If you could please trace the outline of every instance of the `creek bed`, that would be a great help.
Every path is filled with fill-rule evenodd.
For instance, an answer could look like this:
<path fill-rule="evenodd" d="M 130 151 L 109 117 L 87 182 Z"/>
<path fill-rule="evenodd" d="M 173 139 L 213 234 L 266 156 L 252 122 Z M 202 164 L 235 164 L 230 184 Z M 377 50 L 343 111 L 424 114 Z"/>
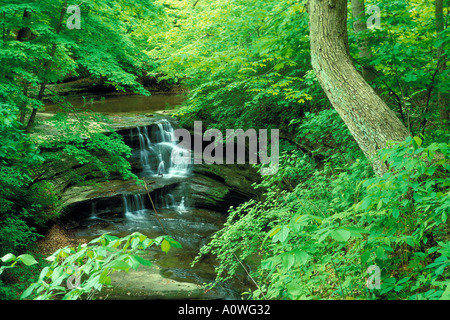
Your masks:
<path fill-rule="evenodd" d="M 170 159 L 172 150 L 177 148 L 173 138 L 174 130 L 174 121 L 163 116 L 162 107 L 181 103 L 184 97 L 164 96 L 151 97 L 131 96 L 116 96 L 103 99 L 97 98 L 83 107 L 109 115 L 117 132 L 124 136 L 124 140 L 133 150 L 133 155 L 130 160 L 134 171 L 141 178 L 153 180 L 151 195 L 156 206 L 157 214 L 148 201 L 147 194 L 143 188 L 130 187 L 130 181 L 107 183 L 107 188 L 112 196 L 101 190 L 95 191 L 88 190 L 80 197 L 88 200 L 71 202 L 71 212 L 68 218 L 71 228 L 71 237 L 75 240 L 79 239 L 90 240 L 106 233 L 122 237 L 134 232 L 139 232 L 151 238 L 166 235 L 170 236 L 181 244 L 183 248 L 173 248 L 166 254 L 158 247 L 148 249 L 146 257 L 155 264 L 151 267 L 140 266 L 138 270 L 117 273 L 112 276 L 113 289 L 103 290 L 99 297 L 103 299 L 239 299 L 252 285 L 245 275 L 244 270 L 230 281 L 207 291 L 203 285 L 215 281 L 214 267 L 219 263 L 211 256 L 203 257 L 195 266 L 191 267 L 192 262 L 198 254 L 201 247 L 208 242 L 213 233 L 221 229 L 227 218 L 223 208 L 228 208 L 232 203 L 223 203 L 219 206 L 212 206 L 210 201 L 204 201 L 203 206 L 196 202 L 207 194 L 225 193 L 220 183 L 207 180 L 202 176 L 200 185 L 193 166 L 177 165 Z M 46 106 L 46 112 L 52 113 L 57 111 L 57 106 Z M 79 190 L 75 188 L 68 196 L 69 200 L 74 199 Z M 135 125 L 123 125 L 123 119 L 135 123 Z M 128 119 L 145 119 L 145 124 L 134 121 Z M 71 100 L 77 108 L 81 101 Z"/>

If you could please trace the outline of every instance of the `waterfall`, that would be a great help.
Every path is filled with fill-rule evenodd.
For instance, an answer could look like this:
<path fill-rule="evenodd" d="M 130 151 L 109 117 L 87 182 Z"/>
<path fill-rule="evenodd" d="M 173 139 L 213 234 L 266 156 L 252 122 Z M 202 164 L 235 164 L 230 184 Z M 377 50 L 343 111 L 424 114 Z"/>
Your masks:
<path fill-rule="evenodd" d="M 96 203 L 94 200 L 91 204 L 91 214 L 90 219 L 98 219 L 96 207 Z"/>
<path fill-rule="evenodd" d="M 148 215 L 147 214 L 147 210 L 145 206 L 144 196 L 139 194 L 134 194 L 130 195 L 123 195 L 124 214 L 126 218 L 134 220 L 137 219 L 143 218 Z"/>
<path fill-rule="evenodd" d="M 144 127 L 141 131 L 141 127 L 137 127 L 139 139 L 140 149 L 140 159 L 144 173 L 150 173 L 152 172 L 151 167 L 149 161 L 149 159 L 151 144 L 150 140 L 148 136 L 148 131 L 146 127 Z"/>
<path fill-rule="evenodd" d="M 154 191 L 152 194 L 153 200 L 155 204 L 156 209 L 160 210 L 164 210 L 175 211 L 180 213 L 188 211 L 188 207 L 187 203 L 190 202 L 185 198 L 188 198 L 188 195 L 186 195 L 185 190 L 179 188 L 177 189 L 171 189 L 166 187 Z"/>
<path fill-rule="evenodd" d="M 140 160 L 142 167 L 142 174 L 147 175 L 169 178 L 175 176 L 188 176 L 191 172 L 191 164 L 190 151 L 179 147 L 175 138 L 174 129 L 169 121 L 165 119 L 161 119 L 153 125 L 146 127 L 137 127 L 139 140 Z"/>
<path fill-rule="evenodd" d="M 188 212 L 187 211 L 187 210 L 185 206 L 185 199 L 183 196 L 182 199 L 180 203 L 177 207 L 177 211 L 180 213 Z"/>
<path fill-rule="evenodd" d="M 161 160 L 158 167 L 158 176 L 160 176 L 161 175 L 162 177 L 165 171 L 164 161 L 162 160 Z"/>

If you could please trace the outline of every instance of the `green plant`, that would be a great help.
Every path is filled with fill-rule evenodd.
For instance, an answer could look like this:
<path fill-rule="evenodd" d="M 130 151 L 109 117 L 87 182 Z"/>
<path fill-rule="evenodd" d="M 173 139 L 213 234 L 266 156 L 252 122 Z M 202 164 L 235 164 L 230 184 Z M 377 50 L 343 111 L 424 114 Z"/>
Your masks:
<path fill-rule="evenodd" d="M 178 242 L 167 236 L 151 239 L 137 232 L 127 236 L 120 238 L 109 234 L 105 234 L 91 241 L 87 244 L 80 245 L 76 248 L 66 247 L 58 250 L 45 259 L 50 263 L 42 269 L 36 282 L 32 284 L 23 292 L 21 299 L 28 299 L 33 298 L 39 300 L 57 299 L 72 300 L 83 298 L 91 298 L 105 286 L 111 286 L 111 273 L 136 269 L 141 265 L 148 266 L 153 264 L 140 256 L 145 250 L 154 245 L 160 245 L 162 250 L 167 253 L 172 247 L 182 248 Z M 1 258 L 2 262 L 12 264 L 0 267 L 0 274 L 5 270 L 16 266 L 20 262 L 28 266 L 38 263 L 33 256 L 26 254 L 16 256 L 10 253 Z"/>
<path fill-rule="evenodd" d="M 326 163 L 322 170 L 316 170 L 307 175 L 301 174 L 299 180 L 286 179 L 285 173 L 309 171 L 310 167 L 302 165 L 300 156 L 295 162 L 286 157 L 281 157 L 279 176 L 264 178 L 262 184 L 267 187 L 264 199 L 250 201 L 230 211 L 230 215 L 225 227 L 214 235 L 210 243 L 201 249 L 201 254 L 211 253 L 216 255 L 219 261 L 217 282 L 232 278 L 240 264 L 254 255 L 258 255 L 260 262 L 253 266 L 251 275 L 258 287 L 250 293 L 252 298 L 287 299 L 416 299 L 438 299 L 443 297 L 448 285 L 448 241 L 444 241 L 450 202 L 447 177 L 449 171 L 448 156 L 448 144 L 432 143 L 425 147 L 420 138 L 414 137 L 381 151 L 380 157 L 389 164 L 390 171 L 382 177 L 373 177 L 367 161 L 360 159 L 337 168 L 331 163 Z M 366 286 L 367 270 L 372 264 L 380 267 L 381 289 L 370 289 Z"/>

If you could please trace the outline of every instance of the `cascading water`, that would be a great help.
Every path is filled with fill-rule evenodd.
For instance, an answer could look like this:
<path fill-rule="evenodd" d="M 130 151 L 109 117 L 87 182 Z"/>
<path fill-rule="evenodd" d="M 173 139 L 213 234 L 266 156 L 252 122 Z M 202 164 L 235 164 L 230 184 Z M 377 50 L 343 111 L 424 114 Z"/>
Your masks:
<path fill-rule="evenodd" d="M 187 177 L 191 172 L 191 162 L 189 150 L 184 149 L 179 147 L 175 138 L 174 130 L 170 122 L 165 119 L 161 119 L 156 123 L 148 127 L 137 127 L 139 139 L 140 160 L 142 168 L 142 176 L 154 176 L 167 178 L 176 177 Z M 133 131 L 129 134 L 133 136 Z"/>
<path fill-rule="evenodd" d="M 96 203 L 94 200 L 91 204 L 91 214 L 90 219 L 98 219 L 96 207 Z"/>
<path fill-rule="evenodd" d="M 190 206 L 188 206 L 190 197 L 186 191 L 186 187 L 183 183 L 174 188 L 169 188 L 167 187 L 156 190 L 151 195 L 155 205 L 156 209 L 161 210 L 167 212 L 171 211 L 180 213 L 187 212 Z"/>
<path fill-rule="evenodd" d="M 133 148 L 132 170 L 140 171 L 139 176 L 144 177 L 150 186 L 153 182 L 149 197 L 144 188 L 129 187 L 126 183 L 123 189 L 116 189 L 117 193 L 123 192 L 118 197 L 93 200 L 86 210 L 91 212 L 91 220 L 79 222 L 81 227 L 77 232 L 77 237 L 87 237 L 108 232 L 120 234 L 138 231 L 152 238 L 156 237 L 162 234 L 169 235 L 182 244 L 182 250 L 174 250 L 175 254 L 161 255 L 160 248 L 151 249 L 158 261 L 169 271 L 165 275 L 174 274 L 170 277 L 200 284 L 213 281 L 215 276 L 211 262 L 207 259 L 196 264 L 195 268 L 189 267 L 192 259 L 211 234 L 219 229 L 225 221 L 223 213 L 195 207 L 195 197 L 190 190 L 195 190 L 196 183 L 186 178 L 192 174 L 191 158 L 187 162 L 173 160 L 174 156 L 190 157 L 191 153 L 178 147 L 174 138 L 175 132 L 169 120 L 157 120 L 157 123 L 143 127 L 135 127 L 123 135 L 125 141 L 129 139 L 129 146 Z M 215 298 L 238 297 L 233 289 L 226 288 L 216 294 L 211 291 L 198 294 L 200 298 L 210 294 Z M 153 290 L 145 294 L 144 288 L 138 280 L 139 288 L 139 295 L 146 294 L 150 297 L 154 297 Z M 192 298 L 192 290 L 186 294 L 186 298 Z M 131 277 L 130 283 L 134 283 Z"/>
<path fill-rule="evenodd" d="M 187 209 L 185 205 L 185 199 L 183 196 L 182 199 L 180 203 L 177 207 L 177 211 L 180 213 L 188 212 L 187 211 Z"/>
<path fill-rule="evenodd" d="M 140 194 L 134 194 L 130 195 L 123 195 L 123 202 L 125 214 L 126 219 L 136 220 L 144 218 L 148 215 L 148 212 L 145 206 L 144 196 Z"/>
<path fill-rule="evenodd" d="M 147 127 L 142 127 L 144 128 L 137 127 L 139 140 L 140 148 L 140 159 L 143 170 L 143 173 L 150 173 L 152 172 L 149 160 L 151 144 L 148 134 L 148 132 Z"/>

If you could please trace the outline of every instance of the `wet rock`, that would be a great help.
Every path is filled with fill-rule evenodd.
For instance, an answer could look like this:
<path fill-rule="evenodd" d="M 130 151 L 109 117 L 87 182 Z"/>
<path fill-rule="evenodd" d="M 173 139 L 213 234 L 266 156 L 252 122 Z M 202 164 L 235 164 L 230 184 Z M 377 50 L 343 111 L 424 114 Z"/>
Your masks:
<path fill-rule="evenodd" d="M 199 164 L 194 167 L 195 176 L 190 182 L 192 185 L 193 193 L 199 203 L 215 209 L 219 207 L 222 211 L 226 211 L 231 206 L 236 206 L 254 197 L 258 196 L 260 192 L 252 187 L 252 184 L 259 181 L 258 175 L 255 169 L 248 165 L 235 165 L 203 164 Z"/>
<path fill-rule="evenodd" d="M 112 274 L 111 279 L 112 288 L 107 288 L 99 295 L 110 300 L 119 299 L 121 300 L 126 299 L 152 299 L 196 299 L 203 298 L 204 294 L 204 290 L 200 285 L 192 283 L 174 280 L 164 277 L 160 274 L 160 268 L 156 266 L 148 267 L 141 266 L 136 270 L 131 269 L 128 273 L 122 272 Z"/>

